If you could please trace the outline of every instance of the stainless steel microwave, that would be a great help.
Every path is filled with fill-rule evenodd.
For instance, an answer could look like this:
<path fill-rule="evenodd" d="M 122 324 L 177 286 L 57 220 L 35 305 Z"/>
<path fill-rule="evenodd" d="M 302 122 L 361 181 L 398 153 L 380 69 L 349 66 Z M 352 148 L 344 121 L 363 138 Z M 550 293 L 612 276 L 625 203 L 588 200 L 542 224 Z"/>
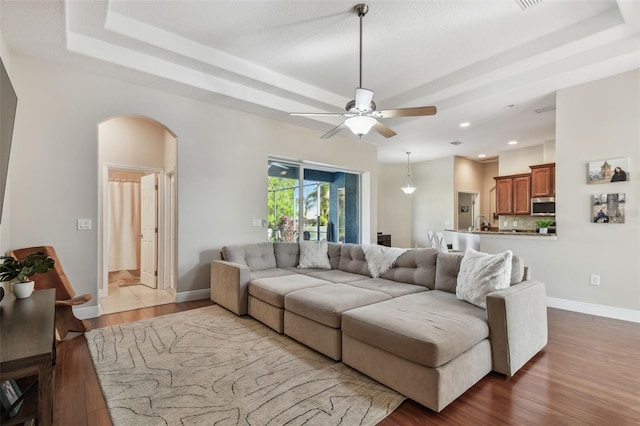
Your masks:
<path fill-rule="evenodd" d="M 543 197 L 539 198 L 531 198 L 531 216 L 555 216 L 555 197 Z"/>

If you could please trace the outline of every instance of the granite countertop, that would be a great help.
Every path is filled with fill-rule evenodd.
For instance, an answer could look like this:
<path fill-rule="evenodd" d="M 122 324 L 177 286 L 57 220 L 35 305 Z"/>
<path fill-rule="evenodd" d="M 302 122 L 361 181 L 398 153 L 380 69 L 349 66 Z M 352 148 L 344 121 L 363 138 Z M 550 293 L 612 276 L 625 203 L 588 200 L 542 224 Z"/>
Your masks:
<path fill-rule="evenodd" d="M 505 235 L 526 236 L 549 237 L 554 237 L 557 235 L 554 233 L 541 234 L 532 230 L 474 230 L 470 231 L 466 230 L 458 230 L 448 229 L 444 231 L 463 233 L 468 234 L 491 235 Z"/>

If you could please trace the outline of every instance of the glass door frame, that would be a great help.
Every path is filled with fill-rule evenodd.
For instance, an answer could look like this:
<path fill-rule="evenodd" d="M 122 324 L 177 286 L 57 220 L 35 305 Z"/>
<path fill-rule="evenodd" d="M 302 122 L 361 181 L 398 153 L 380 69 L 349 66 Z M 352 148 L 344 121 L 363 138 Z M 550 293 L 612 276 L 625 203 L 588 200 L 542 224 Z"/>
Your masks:
<path fill-rule="evenodd" d="M 269 155 L 267 158 L 267 164 L 272 161 L 281 163 L 294 165 L 298 167 L 298 182 L 298 235 L 297 242 L 303 240 L 304 214 L 304 192 L 305 170 L 324 171 L 334 173 L 340 172 L 357 176 L 358 198 L 357 202 L 358 206 L 358 219 L 357 223 L 358 233 L 358 243 L 362 242 L 362 234 L 363 210 L 362 206 L 363 194 L 363 181 L 362 177 L 364 173 L 360 170 L 350 169 L 338 166 L 334 166 L 305 160 L 297 160 L 288 158 Z M 339 236 L 336 228 L 336 239 Z"/>

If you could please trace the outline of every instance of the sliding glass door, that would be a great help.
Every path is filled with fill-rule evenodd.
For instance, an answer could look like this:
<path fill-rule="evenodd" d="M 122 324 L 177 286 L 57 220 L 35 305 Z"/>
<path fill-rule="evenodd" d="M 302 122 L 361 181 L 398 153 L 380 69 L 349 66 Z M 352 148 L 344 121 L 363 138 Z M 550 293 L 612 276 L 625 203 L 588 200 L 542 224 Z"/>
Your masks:
<path fill-rule="evenodd" d="M 326 240 L 333 242 L 360 243 L 360 175 L 356 173 L 292 162 L 270 159 L 268 163 L 268 206 L 269 224 L 268 235 L 270 241 Z"/>

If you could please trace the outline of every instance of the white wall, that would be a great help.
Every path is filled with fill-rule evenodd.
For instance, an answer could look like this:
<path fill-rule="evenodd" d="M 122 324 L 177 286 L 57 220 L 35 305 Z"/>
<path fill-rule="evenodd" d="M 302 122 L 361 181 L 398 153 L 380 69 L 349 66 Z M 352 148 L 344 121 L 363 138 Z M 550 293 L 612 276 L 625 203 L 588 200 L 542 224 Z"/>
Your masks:
<path fill-rule="evenodd" d="M 453 226 L 454 220 L 454 193 L 454 157 L 428 161 L 415 164 L 412 168 L 412 181 L 417 188 L 412 197 L 412 246 L 427 247 L 427 231 L 440 232 Z"/>
<path fill-rule="evenodd" d="M 556 240 L 527 240 L 483 239 L 481 249 L 490 252 L 497 252 L 508 248 L 523 256 L 532 269 L 534 279 L 545 282 L 548 296 L 555 299 L 562 306 L 565 300 L 576 302 L 568 306 L 580 309 L 594 304 L 631 311 L 639 320 L 640 299 L 640 167 L 640 69 L 635 71 L 558 91 L 557 96 L 556 163 L 556 179 L 558 236 Z M 593 193 L 626 192 L 626 222 L 622 224 L 595 224 L 591 222 L 590 198 Z M 631 180 L 627 182 L 590 185 L 586 185 L 586 166 L 589 161 L 619 157 L 630 157 Z M 601 286 L 590 286 L 590 274 L 601 275 Z"/>
<path fill-rule="evenodd" d="M 19 98 L 13 154 L 9 172 L 14 177 L 11 182 L 12 247 L 46 244 L 55 246 L 76 292 L 96 294 L 98 245 L 97 231 L 76 231 L 76 218 L 97 218 L 98 200 L 98 124 L 112 117 L 124 115 L 141 115 L 162 123 L 178 137 L 178 293 L 209 288 L 209 260 L 218 257 L 222 245 L 266 240 L 266 228 L 251 226 L 251 218 L 267 218 L 267 191 L 266 168 L 268 155 L 308 160 L 364 171 L 369 198 L 364 200 L 363 210 L 371 214 L 364 219 L 363 241 L 371 241 L 377 227 L 377 155 L 375 146 L 349 138 L 335 137 L 327 141 L 320 140 L 318 132 L 103 77 L 21 56 L 14 55 L 14 82 Z"/>
<path fill-rule="evenodd" d="M 413 247 L 412 240 L 412 205 L 415 193 L 425 188 L 420 188 L 412 174 L 412 181 L 418 188 L 413 195 L 408 196 L 400 189 L 404 182 L 407 173 L 406 164 L 382 164 L 379 166 L 378 185 L 379 202 L 378 205 L 378 226 L 377 231 L 386 234 L 391 234 L 392 245 L 396 247 Z"/>
<path fill-rule="evenodd" d="M 499 154 L 499 176 L 504 176 L 523 173 L 530 173 L 531 171 L 529 167 L 531 165 L 541 164 L 545 163 L 545 151 L 544 144 L 541 144 L 530 147 L 501 151 Z"/>

